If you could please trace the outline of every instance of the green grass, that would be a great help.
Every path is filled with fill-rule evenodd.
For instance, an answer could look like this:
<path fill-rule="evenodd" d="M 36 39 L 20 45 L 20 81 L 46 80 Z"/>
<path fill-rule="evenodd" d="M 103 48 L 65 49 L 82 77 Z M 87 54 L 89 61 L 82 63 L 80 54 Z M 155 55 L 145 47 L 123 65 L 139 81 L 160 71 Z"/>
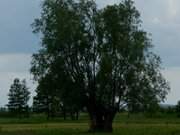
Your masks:
<path fill-rule="evenodd" d="M 65 121 L 61 118 L 56 119 L 52 119 L 48 122 L 44 116 L 34 116 L 28 119 L 4 118 L 0 118 L 0 135 L 107 135 L 104 133 L 98 133 L 94 134 L 90 133 L 87 133 L 88 129 L 88 118 L 86 114 L 84 114 L 80 117 L 80 121 L 73 121 L 69 120 Z M 180 119 L 179 119 L 172 115 L 165 115 L 161 117 L 149 118 L 147 118 L 140 114 L 136 115 L 132 115 L 128 119 L 127 114 L 123 113 L 125 114 L 119 114 L 117 115 L 113 125 L 115 131 L 111 134 L 106 134 L 109 135 L 180 135 Z"/>
<path fill-rule="evenodd" d="M 86 124 L 59 124 L 55 123 L 57 124 L 38 125 L 30 125 L 32 124 L 24 125 L 11 125 L 1 126 L 1 130 L 0 134 L 5 135 L 91 135 L 91 133 L 87 133 L 88 125 Z M 152 124 L 147 125 L 139 124 L 115 124 L 114 127 L 114 131 L 112 135 L 179 135 L 180 133 L 180 125 L 169 124 L 169 125 L 164 124 L 150 125 Z M 96 134 L 92 134 L 95 135 L 104 135 L 104 133 L 98 133 Z"/>

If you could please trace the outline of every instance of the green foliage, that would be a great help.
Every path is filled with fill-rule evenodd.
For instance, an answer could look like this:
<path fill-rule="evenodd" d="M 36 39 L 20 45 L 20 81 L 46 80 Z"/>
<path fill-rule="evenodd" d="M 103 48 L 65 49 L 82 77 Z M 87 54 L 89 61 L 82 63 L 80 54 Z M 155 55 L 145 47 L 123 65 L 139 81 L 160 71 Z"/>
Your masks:
<path fill-rule="evenodd" d="M 27 87 L 26 85 L 26 81 L 24 80 L 21 81 L 17 78 L 16 78 L 11 86 L 9 92 L 8 96 L 9 96 L 8 100 L 9 100 L 7 107 L 8 105 L 8 109 L 11 113 L 12 111 L 12 114 L 20 116 L 23 114 L 27 114 L 29 110 L 28 103 L 30 96 L 30 92 L 29 92 Z"/>
<path fill-rule="evenodd" d="M 133 1 L 129 0 L 124 0 L 117 5 L 108 6 L 102 9 L 98 9 L 94 0 L 55 0 L 45 0 L 42 5 L 42 13 L 40 18 L 35 20 L 33 25 L 35 34 L 36 32 L 42 34 L 42 47 L 39 52 L 33 55 L 32 66 L 31 71 L 34 75 L 34 77 L 39 83 L 37 91 L 40 96 L 45 95 L 44 100 L 49 103 L 49 95 L 51 104 L 57 95 L 62 105 L 77 105 L 79 109 L 84 106 L 86 107 L 90 115 L 92 122 L 91 128 L 97 127 L 111 130 L 112 126 L 112 122 L 116 112 L 120 109 L 122 104 L 126 104 L 130 106 L 133 102 L 145 108 L 151 104 L 163 101 L 168 93 L 169 89 L 169 85 L 163 77 L 161 73 L 160 58 L 152 52 L 152 45 L 147 33 L 141 28 L 140 14 L 135 7 Z M 103 122 L 109 125 L 102 125 Z"/>

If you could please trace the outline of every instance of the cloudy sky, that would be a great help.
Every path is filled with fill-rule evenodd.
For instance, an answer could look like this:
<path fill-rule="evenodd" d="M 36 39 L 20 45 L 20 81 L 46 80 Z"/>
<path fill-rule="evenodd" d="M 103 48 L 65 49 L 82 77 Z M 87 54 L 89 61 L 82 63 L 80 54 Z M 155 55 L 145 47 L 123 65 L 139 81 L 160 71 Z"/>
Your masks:
<path fill-rule="evenodd" d="M 32 53 L 37 51 L 39 47 L 38 45 L 39 41 L 39 39 L 36 35 L 32 34 L 32 30 L 30 24 L 33 22 L 34 18 L 38 17 L 40 14 L 40 0 L 0 0 L 0 106 L 7 104 L 7 95 L 10 85 L 13 81 L 14 78 L 17 77 L 22 79 L 26 78 L 28 83 L 28 86 L 31 87 L 31 91 L 33 91 L 34 87 L 32 79 L 32 77 L 29 73 L 30 64 L 31 58 Z"/>
<path fill-rule="evenodd" d="M 180 101 L 180 1 L 178 0 L 135 0 L 135 3 L 138 9 L 141 13 L 141 17 L 143 21 L 143 26 L 146 31 L 152 34 L 152 38 L 154 46 L 154 49 L 157 54 L 161 56 L 163 63 L 164 70 L 163 71 L 164 75 L 166 78 L 170 83 L 171 88 L 171 92 L 168 97 L 166 103 L 172 104 L 176 104 L 179 99 Z"/>
<path fill-rule="evenodd" d="M 39 46 L 39 36 L 32 34 L 32 30 L 30 26 L 34 19 L 40 15 L 40 0 L 0 0 L 0 98 L 0 106 L 7 104 L 7 95 L 9 87 L 15 77 L 26 78 L 33 94 L 34 95 L 33 91 L 35 87 L 32 80 L 32 77 L 29 73 L 30 63 L 31 59 L 31 55 L 38 50 Z M 166 78 L 171 84 L 171 92 L 168 97 L 166 103 L 172 104 L 176 104 L 177 100 L 180 100 L 180 90 L 179 92 L 180 84 L 180 32 L 180 0 L 134 0 L 137 8 L 141 14 L 141 18 L 143 22 L 143 28 L 148 32 L 152 34 L 153 43 L 155 47 L 154 46 L 154 50 L 157 54 L 161 56 L 163 63 L 164 70 L 162 71 Z M 117 2 L 121 0 L 97 0 L 97 3 L 102 7 L 108 4 L 112 4 Z"/>
<path fill-rule="evenodd" d="M 180 101 L 180 0 L 134 0 L 137 8 L 140 11 L 141 15 L 141 19 L 143 22 L 143 27 L 147 32 L 152 34 L 152 38 L 154 47 L 154 50 L 162 59 L 164 70 L 162 71 L 166 79 L 170 82 L 171 90 L 170 94 L 168 95 L 166 103 L 171 104 L 176 104 L 179 99 Z M 117 3 L 121 0 L 102 0 L 96 0 L 103 6 L 107 4 L 107 3 L 110 4 Z"/>

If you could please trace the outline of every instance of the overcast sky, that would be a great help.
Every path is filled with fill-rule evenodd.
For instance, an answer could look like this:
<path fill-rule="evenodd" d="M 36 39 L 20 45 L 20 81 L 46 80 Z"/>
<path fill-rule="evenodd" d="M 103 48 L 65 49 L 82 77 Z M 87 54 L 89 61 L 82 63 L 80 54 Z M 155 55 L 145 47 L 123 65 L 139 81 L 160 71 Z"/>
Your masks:
<path fill-rule="evenodd" d="M 7 104 L 7 95 L 10 85 L 15 77 L 26 78 L 33 94 L 34 95 L 35 86 L 32 82 L 32 77 L 29 72 L 31 57 L 32 53 L 36 52 L 38 50 L 40 41 L 37 35 L 32 34 L 32 30 L 30 25 L 36 17 L 40 16 L 40 0 L 0 0 L 0 98 L 0 106 Z M 180 5 L 180 0 L 135 0 L 135 4 L 137 8 L 141 14 L 141 18 L 143 22 L 143 27 L 147 32 L 152 34 L 152 38 L 154 46 L 155 46 L 154 50 L 157 54 L 161 56 L 163 63 L 164 70 L 162 71 L 167 80 L 170 82 L 171 88 L 171 92 L 168 97 L 166 103 L 172 104 L 176 104 L 177 100 L 180 100 L 180 58 Z M 112 4 L 117 2 L 121 0 L 97 0 L 98 4 L 102 7 L 108 4 Z"/>

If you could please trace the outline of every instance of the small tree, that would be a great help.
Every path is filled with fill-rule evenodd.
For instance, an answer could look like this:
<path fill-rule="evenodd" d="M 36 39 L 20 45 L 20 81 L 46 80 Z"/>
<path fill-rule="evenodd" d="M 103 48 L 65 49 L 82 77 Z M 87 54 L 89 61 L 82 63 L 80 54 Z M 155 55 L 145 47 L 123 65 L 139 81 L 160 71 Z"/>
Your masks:
<path fill-rule="evenodd" d="M 58 109 L 60 109 L 60 103 L 58 93 L 57 94 L 55 87 L 54 89 L 55 85 L 53 82 L 52 77 L 50 74 L 44 77 L 40 80 L 39 79 L 39 84 L 36 90 L 37 95 L 34 97 L 33 102 L 33 108 L 35 112 L 43 112 L 47 114 L 47 118 L 49 119 L 50 117 L 54 117 L 56 114 Z"/>
<path fill-rule="evenodd" d="M 56 116 L 61 112 L 63 113 L 64 119 L 66 119 L 67 112 L 71 114 L 71 118 L 74 119 L 76 113 L 76 119 L 78 119 L 78 113 L 79 111 L 82 107 L 79 99 L 80 99 L 78 92 L 78 91 L 76 88 L 69 84 L 68 89 L 72 91 L 71 93 L 65 91 L 60 95 L 57 90 L 56 85 L 58 85 L 54 83 L 54 80 L 52 80 L 52 76 L 49 74 L 39 80 L 39 84 L 36 90 L 37 95 L 33 98 L 33 108 L 34 112 L 39 113 L 46 113 L 48 118 Z M 76 104 L 73 103 L 74 99 L 75 100 L 80 102 L 76 102 Z M 71 97 L 72 98 L 67 98 L 67 97 Z M 77 96 L 74 96 L 75 95 Z"/>
<path fill-rule="evenodd" d="M 16 78 L 11 86 L 9 92 L 8 97 L 9 95 L 8 101 L 9 99 L 8 105 L 7 105 L 10 112 L 15 115 L 19 115 L 21 118 L 22 114 L 23 114 L 27 116 L 29 108 L 28 103 L 30 96 L 30 92 L 29 92 L 27 87 L 26 85 L 26 81 L 24 80 L 21 81 L 17 78 Z"/>

